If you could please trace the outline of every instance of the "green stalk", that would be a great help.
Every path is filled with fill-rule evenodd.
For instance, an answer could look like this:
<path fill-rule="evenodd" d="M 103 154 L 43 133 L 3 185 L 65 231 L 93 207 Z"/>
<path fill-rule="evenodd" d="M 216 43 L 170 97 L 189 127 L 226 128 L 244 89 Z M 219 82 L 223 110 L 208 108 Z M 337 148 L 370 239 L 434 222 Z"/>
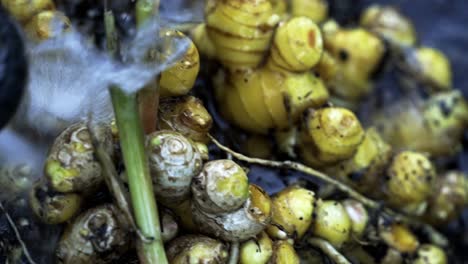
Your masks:
<path fill-rule="evenodd" d="M 143 235 L 151 239 L 149 242 L 139 241 L 138 249 L 140 261 L 146 264 L 164 264 L 168 263 L 165 253 L 162 239 L 158 214 L 157 206 L 154 195 L 144 143 L 144 135 L 138 110 L 137 94 L 127 94 L 117 86 L 110 86 L 110 91 L 117 124 L 122 151 L 127 174 L 132 204 L 137 225 Z M 109 53 L 115 55 L 118 50 L 118 42 L 114 19 L 112 12 L 108 10 L 105 14 L 106 37 L 108 42 Z"/>

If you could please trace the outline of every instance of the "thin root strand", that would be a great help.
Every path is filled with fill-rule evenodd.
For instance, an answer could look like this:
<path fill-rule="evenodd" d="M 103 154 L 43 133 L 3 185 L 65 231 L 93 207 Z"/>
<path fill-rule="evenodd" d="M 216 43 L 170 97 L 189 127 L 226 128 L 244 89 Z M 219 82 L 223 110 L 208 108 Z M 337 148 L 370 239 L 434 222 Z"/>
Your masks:
<path fill-rule="evenodd" d="M 367 207 L 374 210 L 378 210 L 382 205 L 375 201 L 366 197 L 350 187 L 319 171 L 297 162 L 289 161 L 276 161 L 249 157 L 235 151 L 223 145 L 212 136 L 208 135 L 212 142 L 220 149 L 230 154 L 236 159 L 250 163 L 269 167 L 278 168 L 289 169 L 301 172 L 307 175 L 307 176 L 317 178 L 328 184 L 335 186 L 336 188 L 350 197 L 360 202 Z M 382 213 L 409 225 L 417 229 L 423 230 L 428 236 L 432 243 L 442 247 L 447 247 L 449 243 L 446 237 L 431 226 L 411 217 L 398 213 L 388 208 L 385 208 Z"/>

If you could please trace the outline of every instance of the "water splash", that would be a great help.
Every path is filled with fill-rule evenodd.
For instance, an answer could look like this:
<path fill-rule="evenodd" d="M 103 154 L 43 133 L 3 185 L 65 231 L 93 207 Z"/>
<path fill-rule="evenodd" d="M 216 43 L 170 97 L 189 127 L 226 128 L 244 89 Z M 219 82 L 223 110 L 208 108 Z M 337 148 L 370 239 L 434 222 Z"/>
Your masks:
<path fill-rule="evenodd" d="M 25 130 L 36 131 L 42 134 L 54 136 L 70 124 L 87 118 L 90 113 L 98 120 L 107 120 L 113 116 L 108 89 L 109 85 L 118 85 L 127 93 L 136 92 L 149 82 L 153 80 L 155 76 L 172 65 L 183 56 L 190 44 L 188 38 L 168 36 L 164 33 L 157 37 L 157 32 L 161 32 L 161 25 L 154 18 L 143 26 L 132 39 L 122 41 L 122 61 L 115 60 L 105 53 L 99 50 L 88 40 L 78 32 L 72 31 L 50 40 L 29 47 L 30 71 L 29 83 L 25 97 L 13 123 L 15 127 Z M 150 61 L 146 59 L 150 50 L 159 50 L 162 61 Z"/>
<path fill-rule="evenodd" d="M 32 169 L 25 179 L 28 184 L 42 176 L 43 166 L 47 151 L 55 136 L 72 123 L 91 117 L 95 121 L 105 121 L 113 117 L 113 113 L 108 88 L 112 84 L 118 85 L 127 93 L 137 92 L 143 86 L 154 79 L 155 75 L 170 67 L 183 56 L 190 44 L 189 39 L 156 34 L 171 23 L 160 23 L 154 18 L 135 33 L 129 34 L 133 37 L 122 42 L 122 61 L 115 60 L 99 49 L 81 33 L 73 31 L 38 44 L 30 43 L 28 49 L 30 73 L 28 86 L 21 105 L 10 127 L 0 132 L 0 168 L 15 168 L 26 162 Z M 60 227 L 46 226 L 33 222 L 27 229 L 23 237 L 31 250 L 37 263 L 48 263 L 52 261 L 55 243 L 59 236 Z M 159 51 L 158 58 L 165 58 L 161 61 L 150 61 L 146 59 L 149 51 L 154 49 Z M 11 170 L 0 170 L 0 183 L 4 180 L 11 182 Z M 22 216 L 30 213 L 23 196 L 24 206 L 15 206 Z M 48 243 L 37 244 L 35 242 L 44 237 L 48 237 Z M 33 219 L 31 215 L 27 215 L 27 219 Z"/>
<path fill-rule="evenodd" d="M 179 23 L 191 22 L 196 23 L 201 23 L 204 19 L 204 14 L 203 14 L 205 2 L 204 0 L 173 0 L 171 1 L 161 1 L 160 5 L 160 15 L 161 19 L 168 22 Z"/>

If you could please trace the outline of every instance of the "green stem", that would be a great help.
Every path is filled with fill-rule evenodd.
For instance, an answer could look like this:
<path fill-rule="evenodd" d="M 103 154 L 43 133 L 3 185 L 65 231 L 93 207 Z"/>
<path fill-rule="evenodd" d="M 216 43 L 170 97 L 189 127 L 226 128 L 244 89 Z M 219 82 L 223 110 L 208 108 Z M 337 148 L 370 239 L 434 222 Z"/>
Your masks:
<path fill-rule="evenodd" d="M 139 241 L 139 257 L 141 262 L 147 264 L 154 263 L 163 264 L 168 263 L 165 253 L 162 239 L 158 214 L 157 206 L 154 195 L 144 143 L 144 135 L 138 110 L 137 94 L 127 94 L 121 90 L 118 86 L 110 86 L 110 91 L 117 124 L 124 162 L 126 169 L 133 208 L 136 222 L 138 227 L 144 236 L 151 238 L 151 242 Z M 113 15 L 110 11 L 105 13 L 105 17 L 106 35 L 108 43 L 108 47 L 117 49 L 118 43 Z M 118 51 L 110 49 L 110 53 L 116 54 Z"/>
<path fill-rule="evenodd" d="M 144 136 L 138 113 L 138 106 L 136 94 L 127 95 L 122 90 L 117 87 L 110 87 L 111 95 L 119 131 L 119 136 L 123 154 L 124 161 L 128 178 L 129 188 L 136 221 L 139 228 L 144 235 L 151 238 L 153 242 L 141 244 L 143 250 L 140 253 L 140 259 L 144 263 L 159 263 L 163 264 L 167 262 L 163 245 L 157 208 L 156 204 L 145 151 L 143 138 Z"/>

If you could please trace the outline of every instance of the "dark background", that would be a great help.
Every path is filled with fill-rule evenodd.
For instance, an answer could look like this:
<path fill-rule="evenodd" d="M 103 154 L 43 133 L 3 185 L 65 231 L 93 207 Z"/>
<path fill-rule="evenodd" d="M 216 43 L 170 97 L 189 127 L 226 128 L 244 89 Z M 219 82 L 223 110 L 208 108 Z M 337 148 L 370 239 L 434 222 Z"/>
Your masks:
<path fill-rule="evenodd" d="M 465 73 L 468 68 L 468 61 L 465 54 L 468 49 L 468 0 L 358 0 L 357 0 L 330 0 L 332 11 L 342 19 L 352 23 L 356 21 L 363 8 L 373 3 L 390 4 L 397 7 L 413 21 L 418 34 L 419 44 L 439 49 L 450 58 L 452 66 L 454 87 L 463 91 L 464 95 L 468 98 L 468 88 L 465 83 L 468 79 L 468 73 Z M 287 171 L 279 171 L 255 166 L 251 166 L 249 176 L 251 180 L 273 193 L 283 188 L 285 184 L 296 180 L 300 175 Z M 461 219 L 450 224 L 444 231 L 449 237 L 455 248 L 456 259 L 452 259 L 449 263 L 468 263 L 468 211 L 465 209 L 465 214 Z M 48 229 L 44 226 L 34 226 L 27 230 L 21 230 L 23 234 L 30 238 L 29 245 L 37 245 L 33 253 L 38 263 L 50 263 L 50 258 L 44 255 L 45 249 L 39 244 L 54 244 L 50 239 L 56 231 Z M 6 242 L 14 243 L 15 239 L 4 217 L 0 213 L 0 238 L 5 238 Z M 465 144 L 465 152 L 458 157 L 458 166 L 468 172 L 468 146 Z M 166 4 L 176 8 L 183 2 L 187 3 L 192 1 L 186 0 L 162 0 L 162 5 Z M 385 88 L 393 85 L 384 80 L 378 80 L 376 85 Z M 2 249 L 0 251 L 0 264 L 2 263 Z M 2 239 L 0 239 L 0 249 L 2 248 Z M 39 237 L 44 241 L 37 241 Z M 11 211 L 12 215 L 16 213 Z"/>
<path fill-rule="evenodd" d="M 465 96 L 468 97 L 468 89 L 467 85 L 468 77 L 468 60 L 467 56 L 468 48 L 468 1 L 463 0 L 383 0 L 373 1 L 369 0 L 355 1 L 346 1 L 349 2 L 359 2 L 360 9 L 373 3 L 390 4 L 396 6 L 413 21 L 418 34 L 419 43 L 423 45 L 437 48 L 443 51 L 449 58 L 452 64 L 454 87 L 463 91 Z"/>

